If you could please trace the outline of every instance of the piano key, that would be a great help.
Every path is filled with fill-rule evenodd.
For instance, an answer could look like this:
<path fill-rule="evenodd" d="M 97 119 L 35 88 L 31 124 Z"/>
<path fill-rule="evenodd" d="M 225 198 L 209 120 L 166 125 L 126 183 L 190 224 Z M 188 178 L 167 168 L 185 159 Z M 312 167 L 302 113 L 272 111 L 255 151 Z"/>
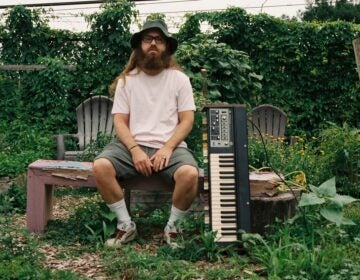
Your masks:
<path fill-rule="evenodd" d="M 220 195 L 223 196 L 230 196 L 235 197 L 235 192 L 233 191 L 227 191 L 225 190 L 224 192 L 224 190 L 220 192 Z"/>
<path fill-rule="evenodd" d="M 220 201 L 222 203 L 229 203 L 227 202 L 231 203 L 235 203 L 236 202 L 235 198 L 221 198 Z"/>
<path fill-rule="evenodd" d="M 221 169 L 226 168 L 232 168 L 234 171 L 235 166 L 232 162 L 230 163 L 219 163 L 218 167 Z"/>

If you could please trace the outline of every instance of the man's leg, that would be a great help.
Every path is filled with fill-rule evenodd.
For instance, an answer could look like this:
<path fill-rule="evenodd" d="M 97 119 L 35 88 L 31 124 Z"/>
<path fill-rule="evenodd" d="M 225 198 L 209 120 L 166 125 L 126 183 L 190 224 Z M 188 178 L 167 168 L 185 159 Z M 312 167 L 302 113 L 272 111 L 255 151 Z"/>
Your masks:
<path fill-rule="evenodd" d="M 176 247 L 176 243 L 174 241 L 177 235 L 176 222 L 186 216 L 191 205 L 195 198 L 197 194 L 198 182 L 198 170 L 196 167 L 189 165 L 182 165 L 174 172 L 175 187 L 172 198 L 172 204 L 170 216 L 167 224 L 164 231 L 164 237 L 166 242 L 170 245 Z"/>
<path fill-rule="evenodd" d="M 173 204 L 175 207 L 183 211 L 185 211 L 189 209 L 191 205 L 197 194 L 198 180 L 198 170 L 196 167 L 189 165 L 182 165 L 174 172 L 175 187 L 172 198 Z"/>
<path fill-rule="evenodd" d="M 129 242 L 135 238 L 136 234 L 136 227 L 135 223 L 131 221 L 131 218 L 128 212 L 124 198 L 124 194 L 119 184 L 116 179 L 116 173 L 115 169 L 112 164 L 108 159 L 104 158 L 99 158 L 94 161 L 93 171 L 97 185 L 98 190 L 105 202 L 112 212 L 116 214 L 118 223 L 117 226 L 118 230 L 115 237 L 110 239 L 105 243 L 109 246 L 119 247 L 123 243 Z"/>
<path fill-rule="evenodd" d="M 108 159 L 104 158 L 100 158 L 96 160 L 95 159 L 93 167 L 93 171 L 97 185 L 97 188 L 103 199 L 107 204 L 112 204 L 119 201 L 124 198 L 124 194 L 116 179 L 116 173 L 115 169 L 112 164 Z"/>

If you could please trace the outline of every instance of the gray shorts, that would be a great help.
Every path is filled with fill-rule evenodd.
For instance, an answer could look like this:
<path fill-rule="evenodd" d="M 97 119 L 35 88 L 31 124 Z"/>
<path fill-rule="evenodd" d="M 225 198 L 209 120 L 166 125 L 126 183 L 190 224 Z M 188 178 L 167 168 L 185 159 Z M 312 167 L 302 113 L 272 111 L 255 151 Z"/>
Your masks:
<path fill-rule="evenodd" d="M 116 138 L 112 142 L 107 145 L 104 149 L 95 159 L 104 158 L 108 159 L 114 167 L 117 175 L 118 180 L 128 179 L 140 175 L 136 170 L 133 163 L 132 159 L 131 154 L 125 146 Z M 178 147 L 173 152 L 169 161 L 169 164 L 165 168 L 158 172 L 158 175 L 164 179 L 167 183 L 172 184 L 174 183 L 173 175 L 178 168 L 183 165 L 190 165 L 199 168 L 194 158 L 191 150 L 186 148 Z M 159 149 L 157 149 L 144 146 L 140 146 L 145 153 L 150 157 Z"/>

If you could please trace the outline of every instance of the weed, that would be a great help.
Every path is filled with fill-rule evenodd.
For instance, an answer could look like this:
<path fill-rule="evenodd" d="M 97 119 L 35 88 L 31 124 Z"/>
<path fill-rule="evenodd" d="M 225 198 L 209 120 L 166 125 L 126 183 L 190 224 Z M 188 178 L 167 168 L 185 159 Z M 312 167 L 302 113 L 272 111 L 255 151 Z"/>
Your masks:
<path fill-rule="evenodd" d="M 113 136 L 104 134 L 102 133 L 98 133 L 96 140 L 92 140 L 85 148 L 84 152 L 80 155 L 78 156 L 77 160 L 82 161 L 93 161 L 94 159 L 104 148 L 113 138 Z"/>
<path fill-rule="evenodd" d="M 0 213 L 24 213 L 26 208 L 26 190 L 24 186 L 21 186 L 17 184 L 13 184 L 6 192 L 0 193 Z"/>
<path fill-rule="evenodd" d="M 86 247 L 88 244 L 95 249 L 95 245 L 104 239 L 102 230 L 103 226 L 102 222 L 104 218 L 101 214 L 110 212 L 108 208 L 97 195 L 92 199 L 81 202 L 67 220 L 63 221 L 59 220 L 54 220 L 50 221 L 47 227 L 47 230 L 42 237 L 54 244 L 60 244 L 65 245 L 73 244 L 78 242 Z M 92 228 L 92 231 L 88 230 Z"/>
<path fill-rule="evenodd" d="M 9 219 L 0 218 L 0 279 L 38 279 L 42 280 L 51 279 L 82 279 L 73 273 L 68 271 L 58 271 L 53 273 L 47 268 L 42 266 L 42 261 L 45 257 L 37 250 L 37 241 L 35 237 L 30 235 L 24 230 L 20 230 L 14 227 Z"/>
<path fill-rule="evenodd" d="M 339 226 L 349 227 L 352 222 L 343 216 L 342 210 L 342 206 L 355 200 L 350 197 L 336 195 L 335 179 L 330 179 L 318 187 L 311 186 L 312 193 L 308 194 L 304 194 L 300 201 L 299 206 L 305 209 L 295 217 L 286 222 L 273 225 L 272 234 L 266 237 L 266 239 L 259 235 L 254 234 L 242 234 L 244 245 L 253 259 L 262 264 L 267 268 L 268 277 L 271 279 L 328 279 L 332 275 L 336 276 L 335 272 L 343 269 L 346 270 L 347 263 L 356 264 L 356 262 L 351 261 L 358 253 L 359 249 L 356 246 L 348 245 L 356 243 L 359 237 L 359 232 L 352 236 L 347 233 L 348 232 Z M 328 209 L 327 206 L 331 208 L 330 214 L 322 209 Z M 336 200 L 337 207 L 335 210 L 332 207 Z M 354 265 L 354 270 L 358 265 Z"/>

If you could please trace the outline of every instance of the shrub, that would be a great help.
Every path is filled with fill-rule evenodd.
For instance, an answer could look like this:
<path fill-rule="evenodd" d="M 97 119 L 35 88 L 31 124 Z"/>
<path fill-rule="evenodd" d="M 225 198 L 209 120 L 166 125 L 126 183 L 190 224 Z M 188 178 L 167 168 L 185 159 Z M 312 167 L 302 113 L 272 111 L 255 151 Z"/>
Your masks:
<path fill-rule="evenodd" d="M 12 213 L 16 212 L 21 213 L 25 213 L 26 207 L 26 190 L 25 186 L 21 186 L 17 184 L 13 184 L 6 192 L 0 193 L 0 213 Z"/>
<path fill-rule="evenodd" d="M 324 178 L 331 176 L 336 176 L 337 180 L 337 187 L 340 193 L 351 195 L 360 198 L 360 130 L 349 126 L 348 124 L 344 123 L 342 127 L 332 123 L 328 128 L 324 129 L 320 134 L 319 143 L 319 152 L 323 155 L 319 159 L 318 164 L 322 165 L 320 177 L 320 180 L 324 180 Z"/>

